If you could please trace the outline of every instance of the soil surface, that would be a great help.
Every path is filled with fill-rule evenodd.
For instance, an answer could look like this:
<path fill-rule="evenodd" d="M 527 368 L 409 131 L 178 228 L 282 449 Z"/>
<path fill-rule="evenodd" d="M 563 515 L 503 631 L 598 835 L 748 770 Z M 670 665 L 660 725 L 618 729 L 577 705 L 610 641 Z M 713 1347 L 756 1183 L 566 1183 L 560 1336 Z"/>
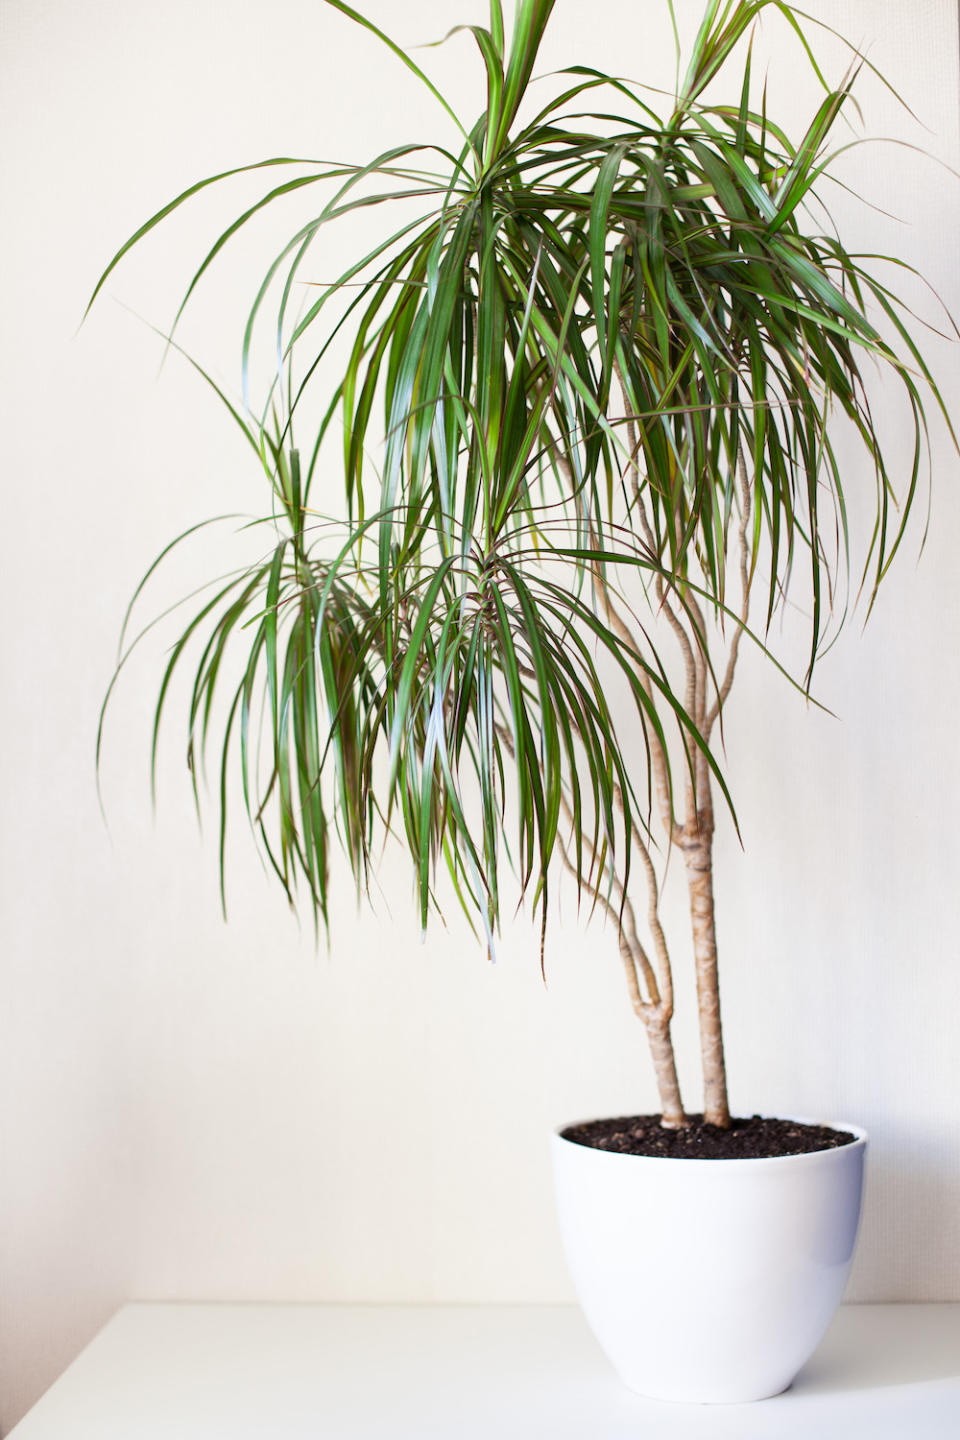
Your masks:
<path fill-rule="evenodd" d="M 734 1118 L 729 1131 L 704 1123 L 702 1114 L 690 1115 L 690 1125 L 680 1130 L 663 1129 L 659 1115 L 655 1114 L 601 1119 L 570 1127 L 562 1132 L 563 1138 L 588 1147 L 636 1155 L 688 1159 L 728 1159 L 765 1158 L 803 1154 L 842 1146 L 854 1142 L 854 1134 L 826 1127 L 767 1117 Z"/>

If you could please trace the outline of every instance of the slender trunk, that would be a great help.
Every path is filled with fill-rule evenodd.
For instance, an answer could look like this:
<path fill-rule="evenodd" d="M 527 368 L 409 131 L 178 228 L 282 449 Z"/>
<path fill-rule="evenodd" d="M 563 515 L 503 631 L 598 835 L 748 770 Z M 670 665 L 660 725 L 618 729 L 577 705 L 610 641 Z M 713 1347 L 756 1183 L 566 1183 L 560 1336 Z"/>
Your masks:
<path fill-rule="evenodd" d="M 702 827 L 696 835 L 687 838 L 683 848 L 688 884 L 695 966 L 704 1092 L 704 1117 L 706 1122 L 725 1129 L 730 1126 L 719 995 L 715 914 L 713 883 L 712 816 L 702 815 Z"/>
<path fill-rule="evenodd" d="M 662 1127 L 676 1130 L 689 1124 L 681 1098 L 670 1026 L 673 1013 L 673 981 L 669 954 L 659 915 L 659 885 L 650 852 L 634 820 L 630 822 L 633 842 L 639 852 L 647 878 L 648 922 L 653 942 L 657 974 L 637 936 L 633 907 L 621 888 L 624 903 L 618 920 L 621 954 L 634 1010 L 645 1026 L 659 1094 Z M 655 735 L 648 738 L 648 751 L 665 827 L 671 835 L 674 827 L 667 757 L 663 742 Z M 610 627 L 635 654 L 638 641 L 611 598 L 600 563 L 593 566 L 594 583 Z M 629 415 L 627 421 L 635 495 L 649 545 L 656 547 L 639 498 L 636 433 Z M 695 668 L 692 647 L 669 606 L 664 606 L 686 651 L 688 690 L 695 685 Z M 560 454 L 557 460 L 572 489 L 576 489 L 570 460 Z M 642 667 L 638 667 L 638 681 L 653 704 L 652 685 Z M 626 812 L 618 790 L 617 806 L 626 825 Z M 575 876 L 578 872 L 564 849 L 564 861 Z M 606 900 L 602 902 L 613 919 L 614 910 Z M 568 806 L 562 801 L 568 821 L 573 819 Z M 641 974 L 646 988 L 646 999 L 640 987 Z M 591 546 L 599 548 L 591 528 Z M 688 711 L 693 709 L 693 700 L 687 695 Z M 628 922 L 629 935 L 624 933 L 624 919 Z M 618 368 L 621 389 L 625 388 Z"/>
<path fill-rule="evenodd" d="M 636 939 L 632 910 L 628 903 L 626 907 L 633 944 L 621 925 L 619 938 L 621 957 L 634 1012 L 645 1027 L 658 1090 L 663 1126 L 672 1129 L 681 1128 L 688 1123 L 681 1098 L 670 1026 L 672 1011 L 672 999 L 668 1006 L 661 997 L 648 963 L 645 968 L 647 981 L 653 996 L 645 1000 L 641 992 L 637 970 L 637 951 L 643 960 L 645 954 Z"/>
<path fill-rule="evenodd" d="M 672 1040 L 670 1035 L 669 1022 L 650 1017 L 645 1023 L 658 1088 L 661 1111 L 661 1124 L 667 1129 L 680 1129 L 689 1123 L 681 1099 Z"/>

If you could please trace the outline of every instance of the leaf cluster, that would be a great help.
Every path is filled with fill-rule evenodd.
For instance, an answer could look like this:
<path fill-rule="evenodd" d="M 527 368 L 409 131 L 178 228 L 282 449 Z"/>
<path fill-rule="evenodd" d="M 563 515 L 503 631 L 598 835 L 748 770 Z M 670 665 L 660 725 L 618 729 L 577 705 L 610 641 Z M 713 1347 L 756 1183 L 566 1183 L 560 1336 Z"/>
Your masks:
<path fill-rule="evenodd" d="M 291 902 L 299 888 L 315 916 L 327 916 L 333 834 L 362 886 L 386 832 L 400 831 L 412 858 L 423 925 L 444 865 L 468 913 L 479 915 L 490 944 L 499 919 L 504 858 L 546 917 L 550 863 L 567 816 L 576 868 L 591 887 L 630 872 L 631 835 L 647 822 L 651 747 L 675 746 L 687 771 L 699 752 L 722 785 L 717 764 L 671 681 L 652 632 L 635 615 L 626 635 L 600 601 L 612 589 L 669 593 L 683 614 L 694 596 L 722 619 L 743 475 L 750 490 L 749 583 L 760 582 L 767 625 L 801 570 L 811 603 L 809 681 L 848 563 L 847 496 L 834 433 L 838 416 L 860 443 L 874 498 L 865 581 L 871 594 L 889 568 L 919 486 L 928 406 L 943 403 L 895 296 L 833 232 L 818 190 L 840 148 L 833 139 L 861 61 L 834 87 L 822 75 L 798 12 L 779 0 L 709 0 L 677 92 L 663 114 L 641 87 L 577 64 L 563 72 L 559 91 L 537 109 L 530 81 L 554 0 L 518 0 L 509 39 L 499 0 L 491 0 L 489 27 L 468 26 L 486 73 L 486 108 L 468 127 L 414 61 L 348 4 L 327 2 L 386 42 L 436 97 L 456 126 L 460 147 L 397 145 L 363 166 L 278 158 L 241 168 L 280 176 L 215 239 L 188 285 L 180 312 L 227 243 L 263 210 L 323 189 L 324 201 L 270 262 L 247 316 L 242 388 L 270 301 L 277 372 L 258 417 L 217 390 L 263 465 L 272 491 L 268 553 L 205 596 L 172 648 L 158 697 L 156 727 L 185 654 L 194 654 L 187 712 L 190 757 L 216 748 L 222 852 L 233 754 L 237 752 L 246 811 Z M 762 11 L 776 12 L 792 30 L 824 93 L 804 134 L 794 142 L 755 100 L 749 36 Z M 402 216 L 330 284 L 302 286 L 330 224 L 363 210 Z M 900 384 L 913 433 L 912 460 L 900 483 L 889 473 L 865 374 L 877 364 Z M 206 185 L 227 183 L 239 170 L 203 179 L 156 213 L 115 255 L 96 291 L 128 250 Z M 303 445 L 300 421 L 337 345 L 347 354 Z M 729 104 L 710 99 L 737 54 L 742 67 Z"/>

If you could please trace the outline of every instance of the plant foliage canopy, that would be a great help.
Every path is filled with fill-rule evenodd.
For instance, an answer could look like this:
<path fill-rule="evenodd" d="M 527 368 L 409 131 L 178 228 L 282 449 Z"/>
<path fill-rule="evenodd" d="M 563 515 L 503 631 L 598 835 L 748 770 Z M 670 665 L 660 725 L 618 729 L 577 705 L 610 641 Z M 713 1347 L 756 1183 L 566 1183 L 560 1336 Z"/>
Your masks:
<path fill-rule="evenodd" d="M 798 14 L 779 0 L 711 0 L 668 104 L 630 82 L 574 64 L 539 109 L 530 82 L 554 0 L 518 0 L 511 30 L 496 0 L 487 27 L 468 26 L 486 72 L 487 105 L 476 122 L 462 122 L 415 62 L 348 4 L 327 3 L 377 36 L 429 87 L 456 127 L 459 147 L 398 145 L 363 165 L 319 164 L 280 156 L 259 163 L 269 187 L 215 238 L 188 286 L 183 306 L 230 240 L 265 209 L 323 191 L 323 198 L 270 263 L 251 305 L 243 348 L 244 405 L 225 401 L 266 471 L 272 495 L 263 559 L 211 588 L 173 643 L 155 711 L 159 729 L 174 674 L 193 658 L 187 718 L 190 755 L 215 751 L 223 841 L 232 764 L 238 762 L 247 813 L 287 893 L 326 918 L 334 836 L 362 885 L 385 833 L 401 830 L 413 861 L 423 925 L 445 865 L 462 902 L 493 940 L 503 903 L 504 860 L 546 920 L 551 859 L 558 849 L 594 892 L 624 894 L 637 840 L 648 831 L 654 754 L 677 757 L 664 772 L 668 806 L 679 782 L 720 780 L 704 717 L 722 706 L 725 684 L 709 659 L 708 629 L 745 626 L 748 593 L 759 590 L 766 625 L 792 583 L 810 600 L 809 679 L 842 591 L 847 552 L 847 502 L 833 431 L 838 416 L 860 443 L 874 502 L 865 587 L 872 593 L 896 552 L 920 480 L 927 404 L 943 405 L 895 295 L 834 234 L 816 191 L 840 145 L 834 138 L 859 63 L 834 87 L 823 77 Z M 750 32 L 764 10 L 789 26 L 823 93 L 806 132 L 794 142 L 752 97 Z M 913 429 L 912 461 L 894 486 L 871 410 L 865 373 L 879 365 L 899 382 Z M 303 286 L 329 226 L 363 208 L 378 217 L 380 238 L 330 285 Z M 666 600 L 707 660 L 714 702 L 671 682 L 655 619 Z M 256 416 L 246 400 L 252 345 L 266 331 L 277 348 L 276 376 Z M 97 292 L 130 247 L 205 186 L 229 183 L 239 169 L 194 184 L 144 224 L 109 263 Z M 347 361 L 317 406 L 313 394 L 337 344 Z M 710 99 L 734 63 L 740 65 L 729 104 Z M 321 419 L 307 429 L 308 396 Z"/>

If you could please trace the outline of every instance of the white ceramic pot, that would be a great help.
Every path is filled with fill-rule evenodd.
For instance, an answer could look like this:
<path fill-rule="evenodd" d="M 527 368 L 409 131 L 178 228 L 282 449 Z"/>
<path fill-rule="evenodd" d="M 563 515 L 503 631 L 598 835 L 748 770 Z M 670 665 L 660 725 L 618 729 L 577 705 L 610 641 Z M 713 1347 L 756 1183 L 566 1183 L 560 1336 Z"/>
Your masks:
<path fill-rule="evenodd" d="M 679 1402 L 743 1402 L 775 1395 L 787 1387 L 819 1343 L 839 1305 L 852 1260 L 861 1206 L 866 1133 L 856 1126 L 836 1124 L 857 1138 L 847 1146 L 795 1156 L 757 1159 L 695 1160 L 635 1156 L 593 1149 L 552 1136 L 559 1219 L 567 1261 L 586 1320 L 626 1386 L 648 1397 Z"/>

